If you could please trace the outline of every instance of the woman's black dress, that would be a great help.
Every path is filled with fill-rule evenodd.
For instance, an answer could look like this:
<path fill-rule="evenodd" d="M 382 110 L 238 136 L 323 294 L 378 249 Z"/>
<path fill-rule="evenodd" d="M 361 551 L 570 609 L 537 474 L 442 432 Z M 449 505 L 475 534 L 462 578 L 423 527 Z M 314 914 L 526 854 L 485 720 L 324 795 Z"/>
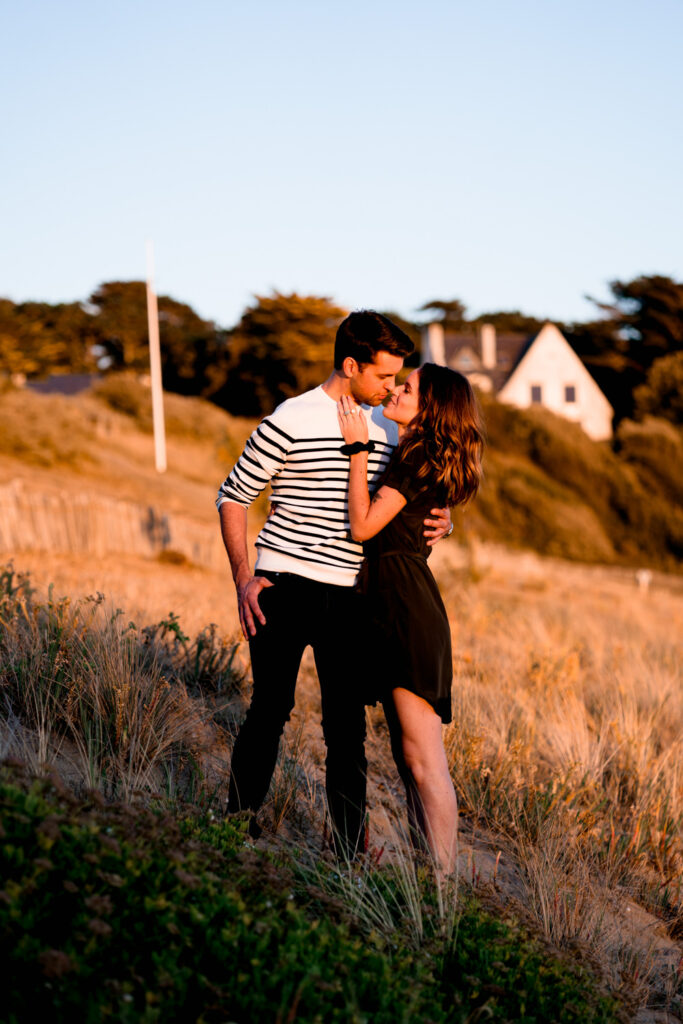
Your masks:
<path fill-rule="evenodd" d="M 444 723 L 451 722 L 452 656 L 450 630 L 446 611 L 436 583 L 427 563 L 430 549 L 424 537 L 424 520 L 429 517 L 431 509 L 445 505 L 443 497 L 428 489 L 417 479 L 415 458 L 402 462 L 395 455 L 377 486 L 386 485 L 399 491 L 407 500 L 407 504 L 383 530 L 364 545 L 366 559 L 363 574 L 373 634 L 372 647 L 377 653 L 373 699 L 386 699 L 393 688 L 402 687 L 417 694 L 431 704 Z"/>

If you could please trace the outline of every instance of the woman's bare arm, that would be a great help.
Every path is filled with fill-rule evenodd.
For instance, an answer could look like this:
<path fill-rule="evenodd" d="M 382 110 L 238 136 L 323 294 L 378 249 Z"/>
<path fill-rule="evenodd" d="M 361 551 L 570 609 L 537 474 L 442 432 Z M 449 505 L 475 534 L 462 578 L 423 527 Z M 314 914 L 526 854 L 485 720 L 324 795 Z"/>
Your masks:
<path fill-rule="evenodd" d="M 384 486 L 370 499 L 367 483 L 367 452 L 362 452 L 351 456 L 349 487 L 349 514 L 351 533 L 354 540 L 363 541 L 374 536 L 395 517 L 406 504 L 406 498 L 396 489 Z"/>
<path fill-rule="evenodd" d="M 406 499 L 398 490 L 383 485 L 371 500 L 367 482 L 367 473 L 368 451 L 361 451 L 350 456 L 349 493 L 349 516 L 352 538 L 358 541 L 366 540 L 376 535 L 387 523 L 391 521 L 406 504 Z M 349 444 L 356 442 L 367 443 L 368 437 L 367 423 L 363 414 L 353 410 L 358 408 L 351 398 L 344 397 L 338 404 L 338 413 L 340 425 L 345 441 Z"/>

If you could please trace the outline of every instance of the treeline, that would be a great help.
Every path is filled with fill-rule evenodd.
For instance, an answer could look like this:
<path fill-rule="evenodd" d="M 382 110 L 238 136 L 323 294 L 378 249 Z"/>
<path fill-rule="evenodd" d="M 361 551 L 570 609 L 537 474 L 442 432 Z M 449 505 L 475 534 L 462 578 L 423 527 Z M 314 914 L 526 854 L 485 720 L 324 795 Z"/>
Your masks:
<path fill-rule="evenodd" d="M 203 319 L 189 306 L 167 296 L 158 297 L 164 387 L 171 392 L 205 397 L 236 415 L 263 415 L 284 399 L 320 381 L 329 370 L 335 329 L 346 312 L 326 297 L 274 294 L 256 297 L 235 326 L 229 329 Z M 611 282 L 611 303 L 596 303 L 596 319 L 579 323 L 556 322 L 614 407 L 617 422 L 626 417 L 653 415 L 678 423 L 683 422 L 683 284 L 662 275 Z M 145 282 L 105 282 L 83 303 L 14 302 L 0 298 L 0 373 L 7 377 L 38 378 L 49 374 L 149 370 Z M 457 299 L 426 302 L 420 311 L 442 321 L 447 330 L 466 330 L 488 321 L 501 330 L 535 334 L 543 323 L 518 311 L 497 311 L 469 319 L 465 305 Z M 419 324 L 389 313 L 419 345 Z"/>

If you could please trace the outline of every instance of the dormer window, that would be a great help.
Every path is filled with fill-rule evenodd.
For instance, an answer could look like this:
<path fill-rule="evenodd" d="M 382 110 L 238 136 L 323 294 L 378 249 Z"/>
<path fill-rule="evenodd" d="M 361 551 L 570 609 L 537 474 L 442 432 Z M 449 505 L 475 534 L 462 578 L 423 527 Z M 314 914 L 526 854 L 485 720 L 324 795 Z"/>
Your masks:
<path fill-rule="evenodd" d="M 575 385 L 565 385 L 564 389 L 565 403 L 576 403 L 576 389 Z"/>
<path fill-rule="evenodd" d="M 542 404 L 542 385 L 531 385 L 531 404 Z"/>

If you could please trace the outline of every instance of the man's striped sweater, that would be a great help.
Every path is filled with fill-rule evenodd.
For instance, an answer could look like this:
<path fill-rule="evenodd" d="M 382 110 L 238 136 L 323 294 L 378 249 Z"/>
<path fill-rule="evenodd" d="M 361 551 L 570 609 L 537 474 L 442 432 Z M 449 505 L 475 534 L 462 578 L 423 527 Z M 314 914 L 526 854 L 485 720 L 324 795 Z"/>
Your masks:
<path fill-rule="evenodd" d="M 349 458 L 339 451 L 344 443 L 338 423 L 336 402 L 320 387 L 282 403 L 270 416 L 264 419 L 250 437 L 240 458 L 218 492 L 217 507 L 226 501 L 235 502 L 247 508 L 270 481 L 272 486 L 270 514 L 256 541 L 258 552 L 256 570 L 294 573 L 312 579 L 344 586 L 352 586 L 362 560 L 362 545 L 350 539 L 348 514 L 348 490 Z M 368 480 L 371 487 L 385 468 L 398 439 L 396 424 L 384 418 L 382 408 L 363 407 L 375 449 L 368 458 Z"/>

